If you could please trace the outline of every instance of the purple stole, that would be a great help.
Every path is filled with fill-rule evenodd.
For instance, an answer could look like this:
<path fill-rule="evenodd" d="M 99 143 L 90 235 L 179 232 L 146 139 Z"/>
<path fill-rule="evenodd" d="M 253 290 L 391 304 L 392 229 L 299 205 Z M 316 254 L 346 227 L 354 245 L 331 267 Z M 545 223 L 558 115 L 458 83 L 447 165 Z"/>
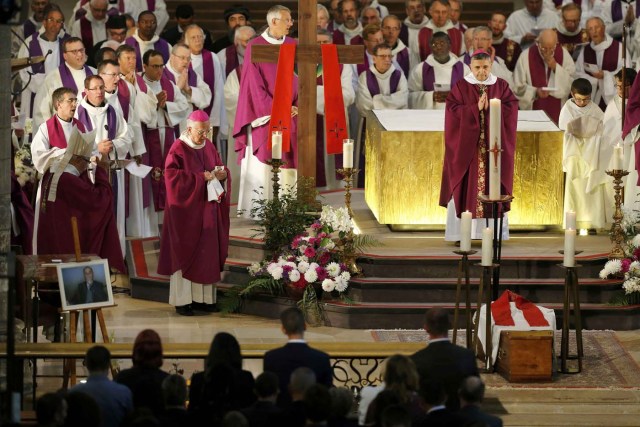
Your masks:
<path fill-rule="evenodd" d="M 28 49 L 31 56 L 44 56 L 41 46 L 39 42 L 39 34 L 38 37 L 33 37 L 29 43 Z M 37 64 L 33 64 L 31 67 L 33 74 L 45 73 L 44 62 Z M 64 63 L 62 43 L 66 38 L 70 37 L 66 32 L 64 37 L 58 39 L 59 47 L 60 64 Z"/>
<path fill-rule="evenodd" d="M 537 44 L 529 48 L 528 56 L 529 64 L 529 69 L 533 86 L 539 88 L 548 86 L 551 70 L 547 69 L 545 74 L 545 64 L 539 52 Z M 556 124 L 558 121 L 561 108 L 561 100 L 551 96 L 543 99 L 536 99 L 533 103 L 533 109 L 543 109 Z M 561 45 L 557 45 L 554 54 L 557 64 L 562 65 L 563 61 L 563 49 Z"/>
<path fill-rule="evenodd" d="M 602 69 L 606 71 L 616 71 L 618 67 L 619 51 L 620 47 L 620 43 L 614 40 L 609 48 L 605 50 L 603 57 L 602 65 Z M 590 44 L 584 45 L 584 62 L 591 64 L 597 64 L 597 60 L 596 53 L 593 49 Z"/>
<path fill-rule="evenodd" d="M 376 76 L 370 69 L 366 71 L 366 77 L 367 87 L 372 97 L 380 94 L 380 89 L 378 81 Z M 390 77 L 390 94 L 396 93 L 398 86 L 401 76 L 401 70 L 395 69 Z"/>
<path fill-rule="evenodd" d="M 404 73 L 406 78 L 407 76 L 408 78 L 409 70 L 409 51 L 407 47 L 404 48 L 406 49 L 401 50 L 396 56 L 396 60 L 398 64 Z"/>
<path fill-rule="evenodd" d="M 346 45 L 346 39 L 345 34 L 341 31 L 337 29 L 333 32 L 333 43 L 337 45 Z M 362 38 L 359 34 L 350 40 L 349 45 L 363 45 L 364 43 Z"/>
<path fill-rule="evenodd" d="M 583 28 L 578 34 L 571 36 L 567 36 L 556 30 L 558 41 L 570 54 L 573 54 L 577 46 L 581 44 L 585 44 L 589 42 L 589 37 L 587 31 Z"/>
<path fill-rule="evenodd" d="M 63 87 L 66 87 L 74 90 L 78 92 L 77 86 L 70 71 L 65 62 L 62 62 L 58 69 L 59 71 Z M 94 74 L 93 73 L 90 68 L 86 65 L 84 65 L 84 69 L 86 76 L 90 76 Z"/>
<path fill-rule="evenodd" d="M 123 116 L 126 122 L 129 117 L 130 99 L 131 95 L 127 84 L 124 80 L 120 79 L 118 82 L 117 91 L 117 96 L 123 112 Z"/>
<path fill-rule="evenodd" d="M 358 76 L 364 72 L 368 70 L 371 64 L 365 51 L 364 55 L 364 59 L 363 63 L 359 64 L 357 64 L 357 70 Z"/>
<path fill-rule="evenodd" d="M 233 45 L 229 45 L 225 50 L 226 63 L 225 66 L 225 75 L 228 76 L 239 64 L 237 53 L 237 48 Z M 204 55 L 203 57 L 203 63 L 204 61 Z M 211 86 L 213 90 L 213 85 L 211 85 Z M 204 70 L 204 63 L 203 68 Z"/>
<path fill-rule="evenodd" d="M 468 52 L 465 52 L 464 56 L 463 57 L 463 61 L 466 65 L 470 66 L 471 57 L 470 56 Z"/>
<path fill-rule="evenodd" d="M 81 38 L 85 46 L 93 46 L 94 44 L 92 26 L 91 22 L 84 16 L 80 18 L 80 22 Z M 105 31 L 105 40 L 107 35 Z"/>
<path fill-rule="evenodd" d="M 169 47 L 168 43 L 164 39 L 160 38 L 153 44 L 153 49 L 160 52 L 164 60 L 165 64 L 167 64 L 169 60 L 170 56 Z M 136 70 L 141 73 L 142 69 L 142 57 L 139 44 L 135 38 L 133 36 L 126 38 L 125 43 L 135 48 L 136 54 Z"/>
<path fill-rule="evenodd" d="M 79 20 L 87 15 L 87 10 L 82 6 L 87 5 L 88 1 L 82 0 L 79 8 L 76 12 L 74 16 L 75 16 L 75 20 Z M 108 7 L 107 16 L 111 17 L 112 16 L 117 16 L 121 13 L 120 12 L 117 7 L 111 4 L 108 4 Z"/>
<path fill-rule="evenodd" d="M 210 88 L 212 95 L 210 105 L 203 110 L 210 116 L 213 107 L 215 92 L 215 73 L 213 57 L 213 53 L 205 49 L 201 51 L 203 62 L 202 66 L 203 72 L 203 80 Z M 190 62 L 189 69 L 189 85 L 195 87 L 197 83 L 197 75 L 192 68 L 192 64 Z M 229 64 L 229 57 L 228 50 L 232 47 L 227 47 L 227 60 L 226 67 L 228 70 Z M 193 74 L 193 84 L 191 83 L 192 76 Z M 235 53 L 235 46 L 232 45 L 234 48 Z"/>
<path fill-rule="evenodd" d="M 399 39 L 408 47 L 409 45 L 409 41 L 408 37 L 409 37 L 408 27 L 402 23 L 400 31 Z"/>
<path fill-rule="evenodd" d="M 109 140 L 113 140 L 115 138 L 117 125 L 117 121 L 115 109 L 110 105 L 108 105 L 107 110 L 107 123 L 108 129 L 107 131 Z M 84 126 L 87 131 L 93 131 L 93 125 L 89 114 L 85 107 L 80 104 L 77 109 L 78 119 Z"/>
<path fill-rule="evenodd" d="M 36 26 L 31 19 L 28 19 L 24 22 L 23 27 L 23 35 L 24 39 L 25 39 L 31 35 L 37 33 L 38 31 L 37 27 Z"/>
<path fill-rule="evenodd" d="M 47 128 L 49 139 L 49 145 L 56 148 L 65 149 L 67 146 L 67 141 L 62 126 L 59 122 L 57 114 L 55 114 L 46 121 Z M 83 134 L 85 131 L 84 125 L 76 118 L 72 118 L 73 123 Z"/>
<path fill-rule="evenodd" d="M 623 18 L 622 5 L 622 0 L 614 0 L 611 4 L 611 12 L 612 20 L 614 23 L 622 20 Z M 635 12 L 636 18 L 640 17 L 640 11 L 635 6 Z M 575 3 L 576 0 L 574 0 Z"/>
<path fill-rule="evenodd" d="M 423 82 L 423 89 L 426 91 L 434 91 L 435 73 L 433 67 L 427 63 L 423 62 L 422 74 Z M 458 81 L 464 77 L 464 67 L 462 62 L 458 61 L 452 68 L 451 78 L 450 83 L 451 89 L 455 86 Z"/>
<path fill-rule="evenodd" d="M 167 154 L 173 143 L 179 136 L 179 126 L 175 126 L 172 133 L 169 128 L 165 129 L 164 150 L 161 149 L 159 129 L 148 129 L 146 125 L 142 122 L 142 128 L 145 139 L 145 144 L 147 151 L 143 156 L 143 163 L 150 165 L 154 169 L 143 180 L 143 205 L 145 208 L 149 206 L 148 188 L 150 183 L 154 199 L 155 211 L 163 211 L 166 203 L 166 189 L 164 181 L 164 166 Z M 174 88 L 172 82 L 163 76 L 160 80 L 161 87 L 167 94 L 167 102 L 173 102 L 175 98 Z M 147 93 L 149 89 L 141 76 L 137 76 L 138 87 L 144 92 Z"/>

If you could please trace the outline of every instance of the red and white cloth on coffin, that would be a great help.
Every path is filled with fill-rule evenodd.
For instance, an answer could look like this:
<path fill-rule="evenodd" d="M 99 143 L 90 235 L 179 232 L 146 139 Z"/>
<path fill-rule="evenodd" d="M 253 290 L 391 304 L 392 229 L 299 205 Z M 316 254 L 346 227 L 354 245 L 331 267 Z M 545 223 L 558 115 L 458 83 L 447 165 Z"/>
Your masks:
<path fill-rule="evenodd" d="M 523 297 L 507 290 L 491 305 L 492 345 L 492 351 L 491 360 L 492 364 L 496 362 L 501 331 L 505 330 L 520 331 L 545 330 L 550 330 L 554 331 L 556 328 L 556 318 L 554 310 L 540 306 L 534 304 Z M 484 304 L 480 310 L 478 329 L 478 337 L 483 349 L 486 348 L 486 313 L 486 309 Z"/>

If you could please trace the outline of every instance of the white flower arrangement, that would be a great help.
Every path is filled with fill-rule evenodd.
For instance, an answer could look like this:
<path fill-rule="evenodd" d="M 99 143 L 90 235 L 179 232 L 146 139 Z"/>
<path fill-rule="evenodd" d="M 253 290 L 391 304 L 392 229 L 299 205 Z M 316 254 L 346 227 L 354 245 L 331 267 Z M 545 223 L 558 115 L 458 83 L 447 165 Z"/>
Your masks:
<path fill-rule="evenodd" d="M 325 204 L 320 217 L 320 222 L 325 225 L 338 232 L 342 232 L 346 233 L 353 229 L 353 222 L 350 217 L 346 207 L 334 208 Z"/>

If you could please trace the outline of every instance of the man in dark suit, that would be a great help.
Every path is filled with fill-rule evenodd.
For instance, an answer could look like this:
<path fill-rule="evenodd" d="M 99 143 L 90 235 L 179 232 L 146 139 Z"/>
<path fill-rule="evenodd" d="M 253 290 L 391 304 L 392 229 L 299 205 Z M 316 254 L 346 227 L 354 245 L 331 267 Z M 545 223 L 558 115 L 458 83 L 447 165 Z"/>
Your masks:
<path fill-rule="evenodd" d="M 77 285 L 76 291 L 68 300 L 69 303 L 73 305 L 103 302 L 108 301 L 108 293 L 105 283 L 94 281 L 94 273 L 92 267 L 86 266 L 83 271 L 85 280 Z"/>
<path fill-rule="evenodd" d="M 280 393 L 277 404 L 281 407 L 287 407 L 291 401 L 291 397 L 287 390 L 292 372 L 300 367 L 307 367 L 314 371 L 318 383 L 331 388 L 333 380 L 333 373 L 328 354 L 311 348 L 304 339 L 304 333 L 306 326 L 302 311 L 295 306 L 282 312 L 280 317 L 282 325 L 282 332 L 288 336 L 288 343 L 284 346 L 267 352 L 264 357 L 264 371 L 274 372 L 278 377 Z"/>
<path fill-rule="evenodd" d="M 451 343 L 448 337 L 448 331 L 450 327 L 448 312 L 440 308 L 433 308 L 426 312 L 424 327 L 429 337 L 429 342 L 426 348 L 415 353 L 411 357 L 415 364 L 421 381 L 433 380 L 441 383 L 447 395 L 446 407 L 456 412 L 459 407 L 458 390 L 464 378 L 479 375 L 476 363 L 475 354 L 470 350 Z"/>
<path fill-rule="evenodd" d="M 446 407 L 445 402 L 447 398 L 444 385 L 441 381 L 432 378 L 421 380 L 419 393 L 426 411 L 426 416 L 421 420 L 414 424 L 418 427 L 463 427 L 467 424 L 462 416 Z"/>
<path fill-rule="evenodd" d="M 479 377 L 471 376 L 465 379 L 460 387 L 459 394 L 461 408 L 459 414 L 467 420 L 467 425 L 471 425 L 483 424 L 489 427 L 502 427 L 503 423 L 501 419 L 495 416 L 489 415 L 481 410 L 480 406 L 484 398 L 485 386 L 482 380 Z"/>
<path fill-rule="evenodd" d="M 257 401 L 249 407 L 245 408 L 241 411 L 248 421 L 250 427 L 267 427 L 271 426 L 282 425 L 283 417 L 283 413 L 281 409 L 276 406 L 277 397 L 279 393 L 278 386 L 279 379 L 273 372 L 264 372 L 255 379 L 254 391 L 257 397 Z"/>

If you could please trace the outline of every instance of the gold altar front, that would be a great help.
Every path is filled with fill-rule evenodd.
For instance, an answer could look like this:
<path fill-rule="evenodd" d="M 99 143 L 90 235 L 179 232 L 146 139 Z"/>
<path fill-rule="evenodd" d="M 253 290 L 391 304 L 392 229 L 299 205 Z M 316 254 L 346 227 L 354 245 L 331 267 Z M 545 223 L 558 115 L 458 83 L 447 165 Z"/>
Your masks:
<path fill-rule="evenodd" d="M 446 219 L 446 209 L 438 205 L 444 155 L 444 134 L 440 131 L 387 131 L 374 114 L 368 114 L 367 121 L 365 152 L 366 160 L 366 179 L 365 200 L 379 223 L 388 225 L 397 230 L 416 230 L 443 229 Z M 509 216 L 509 228 L 514 229 L 538 229 L 558 227 L 562 225 L 563 209 L 562 132 L 518 132 L 515 161 L 513 199 Z"/>

